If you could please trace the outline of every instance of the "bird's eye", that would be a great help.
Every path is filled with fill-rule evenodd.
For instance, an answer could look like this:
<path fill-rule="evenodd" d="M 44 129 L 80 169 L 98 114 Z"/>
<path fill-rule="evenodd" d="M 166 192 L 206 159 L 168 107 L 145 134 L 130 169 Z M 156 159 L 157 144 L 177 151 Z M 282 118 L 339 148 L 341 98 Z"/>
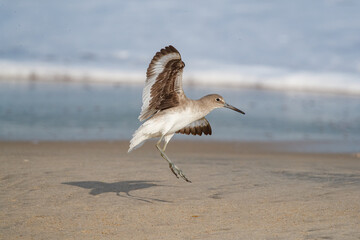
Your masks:
<path fill-rule="evenodd" d="M 220 98 L 215 98 L 217 99 L 215 100 L 219 102 L 220 100 Z"/>

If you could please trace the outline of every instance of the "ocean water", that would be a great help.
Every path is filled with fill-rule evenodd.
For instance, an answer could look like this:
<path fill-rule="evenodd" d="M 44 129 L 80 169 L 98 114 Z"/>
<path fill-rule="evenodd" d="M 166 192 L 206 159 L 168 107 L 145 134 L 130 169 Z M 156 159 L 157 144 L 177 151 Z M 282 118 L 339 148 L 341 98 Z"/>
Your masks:
<path fill-rule="evenodd" d="M 54 82 L 52 83 L 34 82 L 0 82 L 0 140 L 9 140 L 13 141 L 22 140 L 28 141 L 61 140 L 129 140 L 134 132 L 141 124 L 137 119 L 141 108 L 141 100 L 142 86 L 133 86 L 118 84 L 80 83 Z M 196 99 L 210 93 L 220 93 L 227 102 L 245 111 L 247 115 L 242 115 L 228 109 L 216 109 L 207 116 L 213 130 L 213 136 L 192 136 L 176 135 L 176 139 L 236 141 L 300 141 L 304 140 L 350 142 L 360 142 L 360 98 L 355 96 L 258 90 L 231 88 L 203 88 L 186 86 L 185 91 L 188 97 Z"/>
<path fill-rule="evenodd" d="M 48 62 L 66 65 L 86 64 L 91 66 L 110 65 L 117 68 L 122 66 L 127 68 L 139 66 L 141 70 L 148 65 L 148 56 L 166 45 L 172 44 L 180 49 L 191 66 L 205 66 L 212 62 L 228 64 L 274 66 L 294 70 L 333 71 L 346 71 L 359 73 L 360 7 L 360 2 L 355 0 L 296 0 L 292 1 L 242 0 L 208 1 L 204 0 L 194 1 L 187 0 L 182 2 L 157 0 L 149 1 L 119 1 L 115 0 L 101 1 L 97 0 L 77 1 L 54 1 L 39 0 L 35 1 L 0 1 L 0 32 L 4 33 L 0 39 L 0 58 L 18 61 L 24 60 Z"/>
<path fill-rule="evenodd" d="M 190 82 L 197 85 L 248 86 L 282 90 L 309 90 L 321 92 L 333 92 L 360 95 L 360 1 L 352 0 L 305 0 L 283 1 L 252 0 L 198 1 L 119 1 L 115 0 L 59 1 L 36 0 L 38 1 L 0 1 L 0 79 L 6 80 L 23 78 L 27 79 L 103 81 L 143 83 L 145 70 L 154 54 L 163 47 L 172 44 L 179 50 L 185 63 L 184 82 Z"/>

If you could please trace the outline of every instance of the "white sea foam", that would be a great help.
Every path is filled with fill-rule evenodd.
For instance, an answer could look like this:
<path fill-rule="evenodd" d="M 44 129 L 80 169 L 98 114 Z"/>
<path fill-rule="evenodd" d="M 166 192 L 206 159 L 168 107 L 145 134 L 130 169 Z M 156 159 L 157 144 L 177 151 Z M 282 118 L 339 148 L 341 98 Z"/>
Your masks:
<path fill-rule="evenodd" d="M 199 86 L 245 87 L 250 88 L 257 88 L 284 91 L 290 90 L 299 91 L 325 92 L 344 94 L 360 95 L 360 77 L 356 74 L 337 72 L 290 71 L 285 69 L 275 68 L 264 66 L 246 66 L 223 66 L 211 68 L 216 70 L 209 70 L 205 69 L 184 71 L 184 84 Z M 31 63 L 4 61 L 0 61 L 0 80 L 5 81 L 22 81 L 26 80 L 41 81 L 62 81 L 115 83 L 130 84 L 143 84 L 145 79 L 145 74 L 143 70 L 117 70 L 109 68 L 95 68 L 80 66 L 71 67 L 60 65 L 54 65 L 30 62 Z"/>
<path fill-rule="evenodd" d="M 143 82 L 144 76 L 145 74 L 138 71 L 121 71 L 109 69 L 82 67 L 81 66 L 75 67 L 71 67 L 32 62 L 30 63 L 4 61 L 0 61 L 0 80 L 10 80 L 14 81 L 27 80 L 60 81 L 86 81 L 103 82 L 136 83 Z"/>
<path fill-rule="evenodd" d="M 360 75 L 338 72 L 321 72 L 299 71 L 290 71 L 283 69 L 260 66 L 241 66 L 228 69 L 218 70 L 210 70 L 196 71 L 186 74 L 184 82 L 192 83 L 196 85 L 210 85 L 217 86 L 219 85 L 233 87 L 244 87 L 277 90 L 285 90 L 323 92 L 347 94 L 360 95 Z"/>

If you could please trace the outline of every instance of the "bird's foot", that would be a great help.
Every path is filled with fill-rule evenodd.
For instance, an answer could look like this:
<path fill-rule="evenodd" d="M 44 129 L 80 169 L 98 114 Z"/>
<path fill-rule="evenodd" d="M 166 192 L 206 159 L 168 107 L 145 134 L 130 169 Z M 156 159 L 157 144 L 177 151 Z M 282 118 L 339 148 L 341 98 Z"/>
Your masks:
<path fill-rule="evenodd" d="M 171 163 L 169 163 L 169 167 L 170 169 L 178 179 L 180 175 L 185 181 L 186 181 L 191 183 L 192 182 L 188 179 L 186 177 L 183 173 L 181 169 L 178 168 L 175 164 Z"/>

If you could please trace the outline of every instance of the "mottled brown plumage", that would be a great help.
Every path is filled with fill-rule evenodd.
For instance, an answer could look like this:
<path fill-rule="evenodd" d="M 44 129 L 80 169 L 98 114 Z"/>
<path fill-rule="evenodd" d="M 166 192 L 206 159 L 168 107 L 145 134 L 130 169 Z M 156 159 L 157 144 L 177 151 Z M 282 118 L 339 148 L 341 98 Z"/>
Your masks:
<path fill-rule="evenodd" d="M 143 106 L 143 110 L 139 118 L 140 120 L 144 120 L 152 116 L 159 111 L 178 106 L 181 98 L 185 98 L 182 87 L 182 73 L 185 66 L 184 62 L 181 59 L 180 53 L 172 46 L 170 45 L 156 53 L 149 65 L 147 72 L 147 76 L 146 85 L 150 85 L 150 93 L 148 106 Z M 161 61 L 163 57 L 171 55 L 174 56 L 167 61 L 162 63 Z"/>

